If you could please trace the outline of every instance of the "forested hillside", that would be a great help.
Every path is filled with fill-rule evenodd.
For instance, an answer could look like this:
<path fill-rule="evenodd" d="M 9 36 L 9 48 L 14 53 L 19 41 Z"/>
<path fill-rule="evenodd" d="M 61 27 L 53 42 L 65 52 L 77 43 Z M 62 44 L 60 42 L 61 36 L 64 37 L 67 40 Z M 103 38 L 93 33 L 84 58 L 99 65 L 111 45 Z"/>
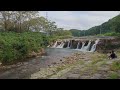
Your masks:
<path fill-rule="evenodd" d="M 69 31 L 71 31 L 73 36 L 82 36 L 95 35 L 109 33 L 120 33 L 120 15 L 119 15 L 115 17 L 111 19 L 110 19 L 106 22 L 105 22 L 102 24 L 98 26 L 95 26 L 87 30 L 79 30 L 73 29 Z"/>

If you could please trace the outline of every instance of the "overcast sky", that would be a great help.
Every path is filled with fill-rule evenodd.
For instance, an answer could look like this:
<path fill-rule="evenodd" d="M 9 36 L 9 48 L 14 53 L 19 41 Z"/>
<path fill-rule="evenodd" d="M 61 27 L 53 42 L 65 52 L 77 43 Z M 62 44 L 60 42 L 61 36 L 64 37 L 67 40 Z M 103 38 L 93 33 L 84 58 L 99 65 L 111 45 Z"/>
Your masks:
<path fill-rule="evenodd" d="M 69 29 L 76 29 L 85 30 L 91 28 L 91 27 L 99 25 L 107 21 L 111 18 L 115 17 L 116 15 L 120 14 L 120 11 L 44 11 L 40 11 L 40 15 L 45 17 L 46 16 L 46 12 L 48 13 L 48 19 L 56 22 L 56 24 L 59 28 L 63 28 L 68 30 Z"/>

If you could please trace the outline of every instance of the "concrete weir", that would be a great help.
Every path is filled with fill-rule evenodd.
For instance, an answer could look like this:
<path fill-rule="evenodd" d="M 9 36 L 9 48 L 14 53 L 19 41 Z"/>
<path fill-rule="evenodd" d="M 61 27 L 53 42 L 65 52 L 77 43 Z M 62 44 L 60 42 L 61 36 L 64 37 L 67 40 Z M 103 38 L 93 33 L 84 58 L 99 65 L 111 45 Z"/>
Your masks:
<path fill-rule="evenodd" d="M 54 43 L 52 47 L 53 48 L 66 48 L 73 49 L 81 51 L 86 51 L 93 52 L 97 49 L 96 48 L 97 43 L 98 45 L 99 39 L 92 40 L 82 39 L 65 39 L 63 40 L 59 40 Z"/>
<path fill-rule="evenodd" d="M 113 46 L 112 49 L 114 49 L 113 47 L 120 45 L 120 38 L 113 37 L 109 36 L 111 37 L 107 36 L 97 36 L 99 37 L 95 36 L 97 37 L 91 36 L 87 37 L 82 37 L 76 38 L 64 39 L 55 41 L 50 47 L 53 48 L 65 48 L 72 49 L 80 51 L 90 52 L 99 51 L 97 52 L 105 51 L 107 50 L 106 46 Z"/>

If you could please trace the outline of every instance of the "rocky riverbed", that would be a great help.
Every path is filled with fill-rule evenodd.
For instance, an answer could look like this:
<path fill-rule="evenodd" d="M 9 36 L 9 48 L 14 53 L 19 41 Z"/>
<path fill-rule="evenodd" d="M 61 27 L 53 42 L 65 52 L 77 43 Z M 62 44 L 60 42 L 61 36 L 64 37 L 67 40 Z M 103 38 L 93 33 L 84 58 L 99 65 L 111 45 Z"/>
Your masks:
<path fill-rule="evenodd" d="M 64 61 L 64 57 L 68 56 L 75 52 L 74 50 L 64 49 L 60 49 L 49 48 L 45 49 L 45 51 L 46 52 L 45 56 L 35 57 L 27 59 L 29 60 L 25 60 L 21 62 L 20 62 L 10 65 L 0 65 L 0 79 L 26 79 L 30 78 L 31 74 L 35 73 L 39 71 L 43 68 L 47 68 L 53 66 L 51 65 L 55 65 L 59 63 L 59 64 L 63 62 L 61 61 Z M 37 55 L 33 53 L 32 55 L 36 56 Z"/>
<path fill-rule="evenodd" d="M 87 53 L 80 52 L 78 52 L 73 54 L 69 57 L 65 57 L 65 61 L 60 64 L 52 65 L 51 67 L 47 68 L 43 68 L 38 72 L 35 73 L 31 75 L 30 79 L 116 79 L 120 78 L 120 56 L 119 58 L 120 53 L 118 51 L 117 55 L 118 53 L 118 58 L 116 59 L 108 59 L 107 55 L 105 54 L 98 53 L 96 52 L 92 53 L 86 52 Z"/>

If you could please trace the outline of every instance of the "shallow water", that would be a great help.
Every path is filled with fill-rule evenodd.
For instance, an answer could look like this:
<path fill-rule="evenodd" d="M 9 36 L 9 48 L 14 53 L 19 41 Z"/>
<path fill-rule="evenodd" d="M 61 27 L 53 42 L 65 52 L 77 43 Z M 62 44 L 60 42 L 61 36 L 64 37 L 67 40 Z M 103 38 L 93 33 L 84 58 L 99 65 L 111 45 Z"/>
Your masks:
<path fill-rule="evenodd" d="M 5 70 L 1 70 L 0 73 L 0 79 L 26 79 L 30 77 L 30 75 L 34 73 L 39 71 L 41 69 L 39 68 L 44 68 L 48 67 L 48 66 L 53 64 L 54 63 L 62 63 L 62 62 L 64 59 L 64 57 L 66 57 L 70 55 L 75 52 L 78 52 L 75 50 L 69 49 L 65 49 L 59 48 L 61 49 L 57 48 L 47 48 L 46 51 L 47 52 L 46 56 L 39 57 L 35 58 L 33 58 L 24 62 L 21 62 L 21 64 L 16 64 L 15 66 Z M 62 61 L 60 61 L 61 59 Z"/>

